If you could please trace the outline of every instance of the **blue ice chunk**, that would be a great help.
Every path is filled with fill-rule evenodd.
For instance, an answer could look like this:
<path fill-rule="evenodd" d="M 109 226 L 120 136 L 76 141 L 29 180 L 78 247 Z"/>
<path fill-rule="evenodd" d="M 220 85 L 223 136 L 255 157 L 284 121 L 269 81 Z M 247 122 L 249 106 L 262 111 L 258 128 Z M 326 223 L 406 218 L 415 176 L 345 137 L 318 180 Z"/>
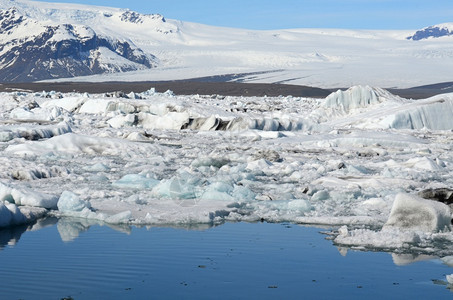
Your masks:
<path fill-rule="evenodd" d="M 92 172 L 106 172 L 110 171 L 110 167 L 109 167 L 102 163 L 97 163 L 93 165 L 86 168 L 87 171 Z"/>
<path fill-rule="evenodd" d="M 237 201 L 251 201 L 255 200 L 256 196 L 256 194 L 248 188 L 244 186 L 235 186 L 232 194 L 233 198 Z"/>
<path fill-rule="evenodd" d="M 13 216 L 11 212 L 4 204 L 0 202 L 0 228 L 9 226 L 12 224 Z"/>
<path fill-rule="evenodd" d="M 191 165 L 193 166 L 191 167 L 198 168 L 204 166 L 208 166 L 208 167 L 212 166 L 217 168 L 221 168 L 222 166 L 227 165 L 230 161 L 230 160 L 226 158 L 216 157 L 205 157 L 203 158 L 198 158 L 193 161 Z"/>
<path fill-rule="evenodd" d="M 202 193 L 204 182 L 197 176 L 193 174 L 187 172 L 183 172 L 175 176 L 162 182 L 153 189 L 153 192 L 157 194 L 159 197 L 175 199 L 193 199 L 198 198 Z"/>
<path fill-rule="evenodd" d="M 156 186 L 159 182 L 160 181 L 152 178 L 148 178 L 142 175 L 138 174 L 128 174 L 119 179 L 111 184 L 115 187 L 121 188 L 142 189 L 151 189 Z"/>
<path fill-rule="evenodd" d="M 233 201 L 234 199 L 232 195 L 233 191 L 234 191 L 233 186 L 225 182 L 215 182 L 210 185 L 206 189 L 201 197 L 204 200 L 214 200 L 229 201 Z"/>
<path fill-rule="evenodd" d="M 89 201 L 87 201 L 81 200 L 79 196 L 73 193 L 68 191 L 64 191 L 61 195 L 58 201 L 57 206 L 59 211 L 64 212 L 74 212 L 81 211 L 86 208 L 90 209 L 91 205 Z"/>

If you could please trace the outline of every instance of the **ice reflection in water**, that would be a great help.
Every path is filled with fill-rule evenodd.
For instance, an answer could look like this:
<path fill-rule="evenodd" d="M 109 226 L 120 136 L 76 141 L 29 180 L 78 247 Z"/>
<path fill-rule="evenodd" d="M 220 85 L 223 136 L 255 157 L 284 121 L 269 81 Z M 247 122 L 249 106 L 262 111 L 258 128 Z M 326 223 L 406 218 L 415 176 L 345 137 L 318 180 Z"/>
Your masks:
<path fill-rule="evenodd" d="M 63 276 L 60 283 L 46 288 L 49 297 L 75 296 L 98 295 L 102 297 L 119 298 L 128 296 L 141 297 L 153 289 L 161 295 L 175 297 L 188 293 L 193 296 L 199 296 L 201 285 L 206 291 L 205 297 L 214 289 L 223 291 L 226 297 L 233 296 L 234 287 L 245 294 L 258 289 L 257 295 L 263 297 L 278 296 L 295 297 L 301 292 L 328 297 L 335 296 L 335 290 L 346 296 L 369 296 L 373 294 L 367 287 L 382 289 L 378 296 L 391 295 L 393 288 L 405 296 L 426 295 L 440 298 L 452 296 L 442 288 L 453 290 L 450 273 L 453 273 L 453 256 L 439 258 L 431 255 L 411 253 L 391 253 L 392 259 L 383 253 L 368 253 L 345 247 L 338 247 L 338 251 L 316 228 L 285 224 L 245 223 L 229 223 L 216 227 L 206 225 L 178 228 L 138 228 L 125 225 L 112 225 L 93 220 L 62 218 L 48 218 L 31 225 L 0 230 L 1 249 L 0 262 L 3 267 L 0 277 L 7 279 L 0 286 L 7 287 L 5 295 L 22 296 L 16 293 L 19 287 L 15 285 L 23 276 L 29 285 L 30 295 L 41 294 L 48 284 L 37 277 L 36 271 L 49 280 Z M 124 286 L 123 290 L 113 293 L 113 289 Z M 329 286 L 333 291 L 319 291 Z M 17 269 L 7 270 L 9 263 Z M 271 295 L 270 288 L 278 290 Z M 24 274 L 31 272 L 29 280 Z M 154 287 L 161 283 L 162 289 Z M 136 282 L 147 282 L 142 286 Z M 258 286 L 265 289 L 259 291 Z"/>

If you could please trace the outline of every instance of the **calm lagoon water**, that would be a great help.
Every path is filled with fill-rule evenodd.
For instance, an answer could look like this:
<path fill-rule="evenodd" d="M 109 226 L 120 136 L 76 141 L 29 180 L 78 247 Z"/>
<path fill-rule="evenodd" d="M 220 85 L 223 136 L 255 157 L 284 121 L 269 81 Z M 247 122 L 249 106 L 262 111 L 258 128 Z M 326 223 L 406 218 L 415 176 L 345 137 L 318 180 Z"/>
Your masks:
<path fill-rule="evenodd" d="M 249 223 L 228 223 L 217 227 L 165 228 L 108 227 L 67 220 L 49 220 L 39 225 L 40 230 L 25 231 L 26 227 L 0 231 L 0 299 L 230 299 L 408 299 L 452 299 L 453 295 L 445 281 L 445 275 L 453 273 L 453 269 L 434 258 L 405 265 L 396 265 L 391 254 L 379 252 L 366 252 L 338 249 L 320 232 L 324 229 L 287 224 Z"/>

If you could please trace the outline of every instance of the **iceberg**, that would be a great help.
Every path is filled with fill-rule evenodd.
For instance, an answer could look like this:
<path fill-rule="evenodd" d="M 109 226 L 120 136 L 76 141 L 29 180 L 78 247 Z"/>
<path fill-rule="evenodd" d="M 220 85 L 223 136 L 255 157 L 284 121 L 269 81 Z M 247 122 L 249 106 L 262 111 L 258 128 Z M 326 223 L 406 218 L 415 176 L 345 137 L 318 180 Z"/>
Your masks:
<path fill-rule="evenodd" d="M 329 95 L 325 100 L 323 105 L 327 108 L 331 108 L 335 109 L 344 113 L 349 113 L 352 109 L 364 108 L 369 106 L 378 104 L 390 98 L 396 98 L 388 92 L 382 89 L 378 88 L 372 88 L 369 86 L 354 86 L 345 91 L 339 90 Z"/>
<path fill-rule="evenodd" d="M 448 230 L 451 230 L 451 223 L 452 217 L 450 208 L 445 204 L 431 200 L 427 200 L 414 195 L 410 195 L 403 193 L 396 194 L 396 197 L 388 221 L 385 223 L 384 228 L 391 227 L 396 227 L 402 229 L 408 229 L 429 232 L 436 232 Z"/>
<path fill-rule="evenodd" d="M 4 184 L 0 182 L 0 201 L 4 201 L 15 204 L 20 206 L 24 206 L 39 207 L 50 209 L 57 209 L 58 197 L 37 191 L 22 187 L 14 187 Z"/>

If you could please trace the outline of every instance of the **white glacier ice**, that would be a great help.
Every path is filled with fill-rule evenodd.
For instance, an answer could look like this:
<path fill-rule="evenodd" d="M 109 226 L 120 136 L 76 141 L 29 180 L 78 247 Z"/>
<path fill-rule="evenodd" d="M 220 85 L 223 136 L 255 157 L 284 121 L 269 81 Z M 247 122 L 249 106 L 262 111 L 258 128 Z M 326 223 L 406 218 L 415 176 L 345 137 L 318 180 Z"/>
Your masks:
<path fill-rule="evenodd" d="M 399 109 L 393 114 L 391 114 L 381 121 L 381 125 L 386 125 L 390 128 L 405 129 L 421 129 L 425 128 L 435 130 L 448 130 L 452 128 L 453 124 L 453 118 L 449 117 L 453 114 L 453 97 L 450 95 L 439 95 L 426 100 L 422 100 L 414 107 L 409 106 L 403 110 Z"/>
<path fill-rule="evenodd" d="M 389 98 L 395 97 L 386 91 L 382 89 L 378 88 L 372 88 L 368 86 L 355 86 L 345 91 L 339 90 L 331 94 L 326 98 L 324 103 L 324 107 L 334 109 L 340 111 L 344 113 L 348 113 L 353 110 L 366 107 L 371 105 L 375 105 L 387 100 Z"/>
<path fill-rule="evenodd" d="M 27 124 L 15 125 L 8 125 L 2 126 L 0 133 L 0 142 L 7 142 L 12 140 L 16 138 L 22 138 L 30 140 L 36 140 L 48 138 L 55 136 L 64 134 L 72 132 L 70 125 L 66 122 L 62 122 L 57 124 L 51 125 L 31 125 Z M 10 123 L 15 124 L 15 121 Z"/>
<path fill-rule="evenodd" d="M 382 228 L 382 230 L 377 231 L 366 229 L 358 229 L 348 230 L 346 226 L 341 227 L 335 240 L 336 243 L 345 246 L 363 247 L 394 250 L 401 249 L 409 249 L 412 245 L 429 244 L 429 240 L 435 240 L 439 241 L 443 238 L 451 239 L 451 227 L 452 213 L 450 208 L 445 204 L 431 200 L 423 199 L 417 196 L 404 193 L 398 193 L 387 221 Z M 428 253 L 434 251 L 431 249 L 427 249 Z"/>
<path fill-rule="evenodd" d="M 428 232 L 437 232 L 451 229 L 450 227 L 452 216 L 450 208 L 445 204 L 431 200 L 422 199 L 416 196 L 399 193 L 396 196 L 389 218 L 383 227 L 395 227 L 403 229 L 410 229 Z"/>
<path fill-rule="evenodd" d="M 77 195 L 71 192 L 67 191 L 63 191 L 63 193 L 61 194 L 59 199 L 57 205 L 58 210 L 64 213 L 69 212 L 77 212 L 81 211 L 86 208 L 89 209 L 91 208 L 91 204 L 87 201 L 84 201 L 80 199 Z"/>
<path fill-rule="evenodd" d="M 148 178 L 145 176 L 138 174 L 127 174 L 122 177 L 122 178 L 118 180 L 113 182 L 112 185 L 115 187 L 123 188 L 144 189 L 148 189 L 152 188 L 158 184 L 160 182 L 157 180 L 152 178 Z"/>
<path fill-rule="evenodd" d="M 450 227 L 451 213 L 448 205 L 416 198 L 415 194 L 424 189 L 452 187 L 453 173 L 451 107 L 452 95 L 448 94 L 421 100 L 403 99 L 377 88 L 359 86 L 334 93 L 325 99 L 290 97 L 227 97 L 194 95 L 178 96 L 169 92 L 162 94 L 151 90 L 125 98 L 96 94 L 59 93 L 58 98 L 49 100 L 48 93 L 20 93 L 20 101 L 12 101 L 11 93 L 0 94 L 0 114 L 7 119 L 0 122 L 0 180 L 1 226 L 30 222 L 46 214 L 112 224 L 215 224 L 231 221 L 251 221 L 288 222 L 342 226 L 334 235 L 334 243 L 362 248 L 407 249 L 413 247 L 428 252 L 435 242 L 453 240 Z M 32 119 L 11 119 L 11 112 L 26 112 L 31 106 L 34 111 L 49 115 L 37 115 Z M 52 120 L 52 111 L 61 111 L 64 121 Z M 402 119 L 410 114 L 412 123 L 393 121 Z M 71 229 L 66 227 L 67 239 L 71 238 Z M 442 251 L 453 251 L 445 246 Z"/>
<path fill-rule="evenodd" d="M 17 225 L 25 223 L 26 219 L 19 210 L 15 206 L 13 207 L 9 206 L 8 204 L 0 203 L 0 227 L 4 227 L 12 225 Z M 14 209 L 9 209 L 12 208 Z"/>
<path fill-rule="evenodd" d="M 14 204 L 23 206 L 40 207 L 49 209 L 53 209 L 57 207 L 58 197 L 48 194 L 23 187 L 11 186 L 0 182 L 0 199 L 6 202 L 14 203 Z"/>

